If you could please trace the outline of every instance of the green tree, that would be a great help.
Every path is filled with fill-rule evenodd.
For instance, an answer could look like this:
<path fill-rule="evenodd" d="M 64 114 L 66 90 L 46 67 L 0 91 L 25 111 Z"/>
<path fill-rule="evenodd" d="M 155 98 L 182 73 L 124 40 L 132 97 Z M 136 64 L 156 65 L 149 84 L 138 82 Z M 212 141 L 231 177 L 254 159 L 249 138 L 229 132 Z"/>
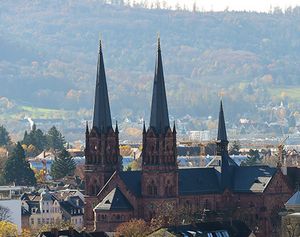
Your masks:
<path fill-rule="evenodd" d="M 50 128 L 46 136 L 47 138 L 48 148 L 51 148 L 55 150 L 64 150 L 65 139 L 64 138 L 60 131 L 59 132 L 55 126 L 54 126 Z"/>
<path fill-rule="evenodd" d="M 246 159 L 240 164 L 243 166 L 250 166 L 257 165 L 261 163 L 261 158 L 258 150 L 256 149 L 257 150 L 250 149 Z"/>
<path fill-rule="evenodd" d="M 240 151 L 240 145 L 239 141 L 235 141 L 237 140 L 233 141 L 233 142 L 229 149 L 229 154 L 232 155 L 238 155 L 240 154 L 239 149 Z"/>
<path fill-rule="evenodd" d="M 58 179 L 63 178 L 69 175 L 73 175 L 76 167 L 76 164 L 74 160 L 66 149 L 64 149 L 59 152 L 58 157 L 56 157 L 51 167 L 51 175 L 54 179 Z"/>
<path fill-rule="evenodd" d="M 35 124 L 34 124 L 29 134 L 26 130 L 22 141 L 22 144 L 26 144 L 28 146 L 32 145 L 36 148 L 36 152 L 38 153 L 43 151 L 46 147 L 47 143 L 46 137 L 41 129 L 37 129 Z M 35 155 L 37 155 L 36 153 Z"/>
<path fill-rule="evenodd" d="M 14 183 L 17 185 L 35 185 L 36 183 L 36 179 L 33 171 L 30 167 L 29 163 L 25 158 L 25 153 L 20 143 L 18 142 L 16 147 L 15 148 L 7 161 L 6 160 L 4 171 L 4 178 L 7 184 L 8 183 Z"/>
<path fill-rule="evenodd" d="M 5 127 L 2 124 L 0 127 L 0 146 L 5 146 L 9 144 L 10 143 L 10 139 L 9 134 Z"/>

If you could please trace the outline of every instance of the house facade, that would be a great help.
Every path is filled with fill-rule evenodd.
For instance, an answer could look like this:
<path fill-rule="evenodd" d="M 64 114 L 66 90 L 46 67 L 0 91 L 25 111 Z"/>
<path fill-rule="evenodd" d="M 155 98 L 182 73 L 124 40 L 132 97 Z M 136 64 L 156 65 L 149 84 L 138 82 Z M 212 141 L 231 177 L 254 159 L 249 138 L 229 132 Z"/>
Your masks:
<path fill-rule="evenodd" d="M 77 230 L 82 230 L 83 228 L 84 203 L 83 194 L 76 190 L 62 190 L 55 192 L 50 192 L 46 190 L 40 193 L 33 192 L 31 193 L 25 193 L 21 196 L 22 208 L 22 228 L 37 229 L 44 225 L 48 225 L 61 223 L 62 221 L 69 222 L 71 226 Z"/>
<path fill-rule="evenodd" d="M 161 52 L 159 39 L 158 44 L 152 99 L 150 123 L 148 128 L 144 123 L 143 130 L 142 169 L 138 171 L 122 171 L 119 149 L 118 126 L 112 127 L 102 49 L 100 44 L 97 72 L 93 124 L 92 128 L 86 127 L 85 170 L 85 177 L 86 189 L 84 222 L 87 229 L 101 231 L 114 231 L 119 224 L 134 218 L 141 218 L 149 221 L 168 212 L 177 217 L 172 222 L 165 215 L 166 225 L 179 221 L 181 224 L 185 219 L 178 216 L 194 217 L 192 221 L 207 219 L 220 220 L 238 219 L 245 221 L 257 236 L 272 236 L 271 233 L 278 234 L 276 227 L 281 225 L 277 214 L 291 195 L 292 191 L 280 169 L 263 166 L 240 167 L 228 156 L 228 143 L 222 101 L 220 105 L 217 143 L 217 154 L 220 165 L 210 168 L 199 168 L 179 169 L 177 161 L 176 134 L 176 125 L 170 126 Z"/>

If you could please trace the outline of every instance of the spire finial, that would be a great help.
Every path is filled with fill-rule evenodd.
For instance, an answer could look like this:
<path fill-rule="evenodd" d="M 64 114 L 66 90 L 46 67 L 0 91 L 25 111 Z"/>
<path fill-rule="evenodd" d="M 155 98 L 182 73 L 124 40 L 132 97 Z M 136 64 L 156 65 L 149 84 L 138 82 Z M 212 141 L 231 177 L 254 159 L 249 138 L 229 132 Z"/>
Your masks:
<path fill-rule="evenodd" d="M 157 38 L 157 44 L 158 50 L 161 50 L 160 45 L 160 34 L 158 31 Z"/>
<path fill-rule="evenodd" d="M 102 37 L 100 31 L 99 34 L 99 53 L 102 53 Z"/>

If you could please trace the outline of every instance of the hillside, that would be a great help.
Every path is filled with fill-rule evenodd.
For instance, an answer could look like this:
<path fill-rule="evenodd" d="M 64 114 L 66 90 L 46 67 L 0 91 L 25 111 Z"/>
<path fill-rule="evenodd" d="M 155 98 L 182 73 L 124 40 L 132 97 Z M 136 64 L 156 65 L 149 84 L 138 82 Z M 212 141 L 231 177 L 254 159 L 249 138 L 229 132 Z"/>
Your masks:
<path fill-rule="evenodd" d="M 120 119 L 128 116 L 148 118 L 156 50 L 156 35 L 160 31 L 164 64 L 165 78 L 171 115 L 178 117 L 187 114 L 199 116 L 217 115 L 216 106 L 221 94 L 226 102 L 227 117 L 234 120 L 245 114 L 249 116 L 255 114 L 256 106 L 271 103 L 275 104 L 283 100 L 298 106 L 300 87 L 300 25 L 300 9 L 296 8 L 284 14 L 277 12 L 273 14 L 241 12 L 196 12 L 142 9 L 138 7 L 132 8 L 120 5 L 108 5 L 98 1 L 38 1 L 2 1 L 0 9 L 0 95 L 14 105 L 16 110 L 25 106 L 79 111 L 79 109 L 92 109 L 95 79 L 99 32 L 102 36 L 106 69 L 113 117 Z M 81 116 L 91 116 L 89 111 Z M 7 103 L 0 104 L 5 107 Z"/>

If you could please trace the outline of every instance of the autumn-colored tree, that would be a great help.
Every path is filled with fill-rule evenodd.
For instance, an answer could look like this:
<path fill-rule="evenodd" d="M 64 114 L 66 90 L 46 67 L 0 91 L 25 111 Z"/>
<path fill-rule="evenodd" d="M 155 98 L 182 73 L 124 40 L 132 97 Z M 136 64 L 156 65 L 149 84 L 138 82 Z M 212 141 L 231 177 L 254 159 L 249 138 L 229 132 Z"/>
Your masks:
<path fill-rule="evenodd" d="M 18 235 L 17 230 L 17 226 L 14 224 L 10 222 L 6 221 L 0 221 L 0 237 L 17 237 Z"/>
<path fill-rule="evenodd" d="M 38 169 L 33 169 L 34 173 L 35 173 L 35 177 L 38 183 L 44 183 L 45 181 L 46 176 L 47 172 L 45 169 L 37 170 Z"/>
<path fill-rule="evenodd" d="M 150 232 L 150 228 L 149 226 L 144 220 L 140 219 L 132 219 L 129 221 L 121 224 L 117 227 L 115 236 L 118 237 L 141 237 L 148 236 L 146 235 Z"/>
<path fill-rule="evenodd" d="M 120 155 L 123 156 L 130 156 L 130 155 L 132 151 L 132 149 L 130 145 L 121 145 L 120 148 Z"/>

